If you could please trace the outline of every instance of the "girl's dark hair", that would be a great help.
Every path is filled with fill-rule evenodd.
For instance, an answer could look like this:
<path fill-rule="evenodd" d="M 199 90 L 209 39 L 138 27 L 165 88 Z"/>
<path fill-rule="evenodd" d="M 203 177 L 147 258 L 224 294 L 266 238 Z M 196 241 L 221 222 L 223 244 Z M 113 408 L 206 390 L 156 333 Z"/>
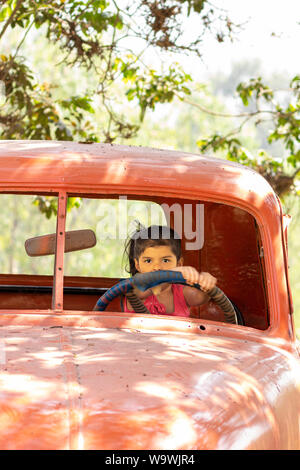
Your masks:
<path fill-rule="evenodd" d="M 146 248 L 158 246 L 169 246 L 176 257 L 178 262 L 181 257 L 181 240 L 178 234 L 171 227 L 156 225 L 152 225 L 147 228 L 143 227 L 137 229 L 133 235 L 127 240 L 125 247 L 125 254 L 128 257 L 129 265 L 126 270 L 133 276 L 138 272 L 135 266 L 135 259 L 139 259 L 139 258 Z"/>

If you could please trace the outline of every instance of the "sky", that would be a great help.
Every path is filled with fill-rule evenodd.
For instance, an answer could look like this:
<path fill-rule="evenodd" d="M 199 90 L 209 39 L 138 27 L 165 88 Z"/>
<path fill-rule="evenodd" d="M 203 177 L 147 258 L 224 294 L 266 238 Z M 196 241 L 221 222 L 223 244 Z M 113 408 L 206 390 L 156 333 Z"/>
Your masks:
<path fill-rule="evenodd" d="M 221 44 L 211 41 L 206 46 L 203 52 L 203 69 L 201 73 L 230 70 L 232 62 L 245 58 L 260 58 L 266 70 L 282 71 L 286 71 L 289 75 L 300 73 L 300 56 L 299 52 L 300 40 L 300 0 L 253 0 L 249 1 L 243 0 L 213 0 L 212 4 L 228 10 L 228 17 L 236 23 L 244 23 L 243 30 L 238 35 L 237 40 L 233 43 L 228 42 Z M 272 33 L 277 34 L 272 37 Z"/>

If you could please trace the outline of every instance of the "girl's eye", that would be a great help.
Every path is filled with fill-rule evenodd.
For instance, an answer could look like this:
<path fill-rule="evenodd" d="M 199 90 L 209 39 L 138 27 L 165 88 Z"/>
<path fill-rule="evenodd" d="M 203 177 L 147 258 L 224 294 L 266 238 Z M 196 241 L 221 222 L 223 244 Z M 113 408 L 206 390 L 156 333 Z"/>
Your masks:
<path fill-rule="evenodd" d="M 145 259 L 144 262 L 148 264 L 151 263 L 151 259 Z"/>
<path fill-rule="evenodd" d="M 170 260 L 168 259 L 163 259 L 163 262 L 166 263 L 170 262 Z"/>

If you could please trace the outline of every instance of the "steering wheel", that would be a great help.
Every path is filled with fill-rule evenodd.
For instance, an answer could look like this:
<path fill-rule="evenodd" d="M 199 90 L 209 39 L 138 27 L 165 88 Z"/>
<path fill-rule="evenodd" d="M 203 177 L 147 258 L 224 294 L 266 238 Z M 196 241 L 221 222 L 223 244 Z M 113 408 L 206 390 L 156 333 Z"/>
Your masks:
<path fill-rule="evenodd" d="M 133 291 L 134 287 L 141 291 L 144 291 L 155 286 L 163 283 L 167 283 L 189 285 L 183 276 L 181 272 L 166 270 L 161 270 L 147 273 L 137 273 L 131 278 L 121 280 L 115 285 L 106 291 L 106 293 L 99 298 L 94 309 L 98 311 L 104 311 L 108 305 L 112 300 L 120 295 L 126 295 L 136 313 L 150 313 L 143 303 Z M 218 305 L 223 312 L 227 323 L 245 325 L 243 317 L 241 313 L 238 309 L 228 298 L 221 289 L 215 286 L 212 290 L 206 293 L 214 303 Z M 201 290 L 200 284 L 193 284 L 193 287 Z"/>

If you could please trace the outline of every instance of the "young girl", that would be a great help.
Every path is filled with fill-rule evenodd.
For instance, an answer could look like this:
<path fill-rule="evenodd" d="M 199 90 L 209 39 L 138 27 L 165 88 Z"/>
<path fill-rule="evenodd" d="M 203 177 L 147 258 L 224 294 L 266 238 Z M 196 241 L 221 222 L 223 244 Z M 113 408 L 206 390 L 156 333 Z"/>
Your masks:
<path fill-rule="evenodd" d="M 160 270 L 167 270 L 180 271 L 185 279 L 190 284 L 196 283 L 200 285 L 204 292 L 188 285 L 172 284 L 164 283 L 157 286 L 144 292 L 134 289 L 137 296 L 143 300 L 144 304 L 151 314 L 167 314 L 177 316 L 190 316 L 189 307 L 201 305 L 209 300 L 209 296 L 205 292 L 210 290 L 216 285 L 217 279 L 210 274 L 205 272 L 198 273 L 197 269 L 190 267 L 183 267 L 183 261 L 181 251 L 181 240 L 173 229 L 165 226 L 151 226 L 137 230 L 128 243 L 126 247 L 126 251 L 129 261 L 129 271 L 132 277 L 138 272 L 145 273 Z M 124 312 L 132 312 L 133 310 L 128 300 L 125 297 L 124 306 Z"/>

